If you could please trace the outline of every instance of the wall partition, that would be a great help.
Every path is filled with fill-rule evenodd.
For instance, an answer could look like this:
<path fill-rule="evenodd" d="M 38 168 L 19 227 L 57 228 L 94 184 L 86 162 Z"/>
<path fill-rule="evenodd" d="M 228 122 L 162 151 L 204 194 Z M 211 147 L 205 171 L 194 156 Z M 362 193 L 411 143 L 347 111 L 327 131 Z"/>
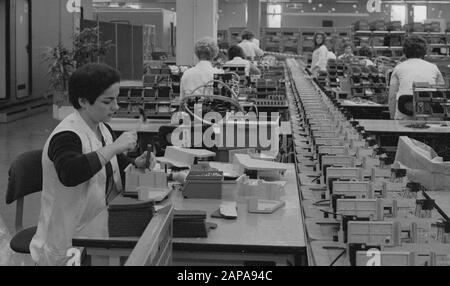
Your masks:
<path fill-rule="evenodd" d="M 7 0 L 0 0 L 0 102 L 8 97 L 7 90 L 7 77 L 6 79 L 7 71 L 6 73 L 7 66 L 6 59 L 7 61 L 6 52 L 8 43 L 7 36 L 7 15 L 6 11 L 7 7 Z"/>

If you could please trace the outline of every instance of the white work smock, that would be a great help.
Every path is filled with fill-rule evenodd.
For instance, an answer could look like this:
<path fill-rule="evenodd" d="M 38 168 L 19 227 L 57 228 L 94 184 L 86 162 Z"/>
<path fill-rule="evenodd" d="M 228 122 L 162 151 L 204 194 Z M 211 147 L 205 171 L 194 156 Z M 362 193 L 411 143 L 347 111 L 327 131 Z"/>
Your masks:
<path fill-rule="evenodd" d="M 240 57 L 235 57 L 235 58 L 231 60 L 226 62 L 224 66 L 228 66 L 226 65 L 233 66 L 244 66 L 245 68 L 245 75 L 248 76 L 250 75 L 250 63 L 249 61 L 244 59 Z"/>
<path fill-rule="evenodd" d="M 401 95 L 413 95 L 413 83 L 416 82 L 428 83 L 433 85 L 440 84 L 444 84 L 445 82 L 439 68 L 434 64 L 418 58 L 411 58 L 401 63 L 395 67 L 391 76 L 389 95 L 389 104 L 392 109 L 395 103 L 395 113 L 394 120 L 407 120 L 412 118 L 407 115 L 400 112 L 397 102 Z"/>
<path fill-rule="evenodd" d="M 247 40 L 243 40 L 242 42 L 237 45 L 240 47 L 241 47 L 244 53 L 247 58 L 255 59 L 255 57 L 261 57 L 264 55 L 264 51 L 259 48 L 254 42 Z"/>
<path fill-rule="evenodd" d="M 180 84 L 180 99 L 183 99 L 185 95 L 191 95 L 193 91 L 202 86 L 203 86 L 214 79 L 214 74 L 220 74 L 224 71 L 213 67 L 212 63 L 209 61 L 199 61 L 196 66 L 193 67 L 184 72 Z M 195 93 L 199 95 L 207 93 L 207 89 L 200 88 Z"/>
<path fill-rule="evenodd" d="M 311 71 L 314 77 L 316 77 L 319 71 L 326 71 L 326 69 L 328 61 L 328 51 L 327 46 L 323 45 L 313 51 L 312 58 L 311 67 Z"/>
<path fill-rule="evenodd" d="M 94 152 L 102 148 L 102 142 L 97 138 L 77 110 L 60 123 L 51 134 L 45 145 L 42 156 L 43 178 L 43 185 L 41 201 L 41 211 L 37 231 L 30 244 L 30 250 L 33 260 L 40 265 L 65 265 L 68 259 L 65 252 L 72 247 L 72 237 L 92 237 L 101 238 L 108 237 L 108 215 L 105 196 L 107 174 L 105 166 L 89 180 L 75 187 L 66 187 L 60 181 L 55 167 L 48 155 L 48 150 L 51 139 L 56 134 L 67 131 L 75 132 L 80 138 L 82 145 L 82 153 L 86 154 Z M 122 189 L 122 183 L 117 158 L 115 156 L 111 161 L 114 179 L 117 189 Z M 100 122 L 99 129 L 107 146 L 113 143 L 112 135 L 104 124 Z"/>

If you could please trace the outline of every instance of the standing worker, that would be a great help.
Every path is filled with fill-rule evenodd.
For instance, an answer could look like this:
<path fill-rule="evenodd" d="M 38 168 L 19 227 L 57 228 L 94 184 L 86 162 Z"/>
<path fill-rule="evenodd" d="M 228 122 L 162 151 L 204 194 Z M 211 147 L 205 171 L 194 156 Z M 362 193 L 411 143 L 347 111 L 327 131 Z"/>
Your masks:
<path fill-rule="evenodd" d="M 325 34 L 320 32 L 314 35 L 313 39 L 315 47 L 312 57 L 311 68 L 311 72 L 313 76 L 313 77 L 317 77 L 318 72 L 321 71 L 326 71 L 327 64 L 328 58 L 328 50 L 325 44 Z"/>
<path fill-rule="evenodd" d="M 427 44 L 424 38 L 417 36 L 406 37 L 403 47 L 403 50 L 406 60 L 395 67 L 391 76 L 389 92 L 389 108 L 391 119 L 400 120 L 414 119 L 410 116 L 413 114 L 412 110 L 408 111 L 406 105 L 408 104 L 412 109 L 413 82 L 426 82 L 433 85 L 440 84 L 444 84 L 445 82 L 441 73 L 436 65 L 423 60 L 427 52 Z"/>

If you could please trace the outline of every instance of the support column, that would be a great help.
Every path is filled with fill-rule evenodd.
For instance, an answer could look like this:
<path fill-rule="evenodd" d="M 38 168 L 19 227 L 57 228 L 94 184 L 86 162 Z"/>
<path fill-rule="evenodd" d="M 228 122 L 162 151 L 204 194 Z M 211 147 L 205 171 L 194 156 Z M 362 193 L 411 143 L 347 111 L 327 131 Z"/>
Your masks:
<path fill-rule="evenodd" d="M 406 23 L 410 25 L 413 25 L 414 23 L 414 15 L 413 4 L 406 4 L 406 9 L 407 21 Z"/>
<path fill-rule="evenodd" d="M 7 84 L 6 77 L 6 42 L 7 44 L 6 38 L 7 32 L 10 33 L 6 29 L 6 21 L 5 21 L 7 13 L 6 9 L 7 5 L 5 0 L 0 0 L 0 20 L 0 34 L 0 100 L 8 97 L 6 88 Z"/>
<path fill-rule="evenodd" d="M 256 35 L 254 36 L 258 39 L 260 38 L 261 24 L 261 5 L 260 0 L 247 0 L 247 5 L 248 17 L 247 28 L 251 30 Z"/>
<path fill-rule="evenodd" d="M 261 5 L 261 27 L 267 27 L 267 2 L 262 2 Z"/>
<path fill-rule="evenodd" d="M 206 37 L 210 37 L 217 40 L 218 7 L 218 0 L 177 0 L 176 4 L 177 6 L 177 44 L 176 42 L 177 65 L 194 65 L 197 61 L 194 52 L 194 44 L 200 39 Z"/>

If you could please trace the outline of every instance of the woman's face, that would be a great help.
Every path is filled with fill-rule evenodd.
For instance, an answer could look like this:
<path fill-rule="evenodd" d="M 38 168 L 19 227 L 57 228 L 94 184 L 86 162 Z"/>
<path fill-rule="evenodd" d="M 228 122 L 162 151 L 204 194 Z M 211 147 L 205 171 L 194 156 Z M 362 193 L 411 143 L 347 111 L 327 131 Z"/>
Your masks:
<path fill-rule="evenodd" d="M 316 36 L 316 45 L 322 45 L 324 41 L 324 39 L 322 35 L 320 34 Z"/>
<path fill-rule="evenodd" d="M 92 122 L 97 123 L 110 121 L 113 117 L 114 113 L 118 111 L 119 107 L 117 103 L 117 98 L 119 94 L 120 83 L 115 83 L 103 92 L 97 99 L 94 104 L 90 105 L 87 100 L 80 100 L 80 104 L 82 107 L 82 112 L 84 112 Z"/>
<path fill-rule="evenodd" d="M 349 55 L 352 54 L 352 48 L 353 47 L 349 46 L 345 48 L 345 54 Z"/>

